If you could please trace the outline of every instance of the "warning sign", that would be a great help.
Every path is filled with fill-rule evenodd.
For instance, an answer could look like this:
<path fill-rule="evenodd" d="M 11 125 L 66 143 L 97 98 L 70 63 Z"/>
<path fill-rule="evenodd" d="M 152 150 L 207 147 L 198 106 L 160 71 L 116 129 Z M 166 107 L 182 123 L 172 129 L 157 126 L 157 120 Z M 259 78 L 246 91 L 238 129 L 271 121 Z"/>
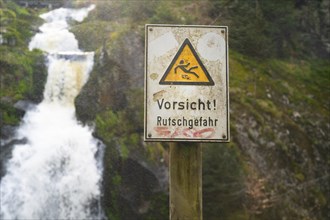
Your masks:
<path fill-rule="evenodd" d="M 185 40 L 177 53 L 160 81 L 160 84 L 177 85 L 214 85 L 213 81 L 193 47 L 190 42 L 189 39 L 185 39 Z"/>
<path fill-rule="evenodd" d="M 228 52 L 228 42 L 227 27 L 217 26 L 154 25 L 150 24 L 146 25 L 145 80 L 145 106 L 144 137 L 145 141 L 184 141 L 207 142 L 229 142 L 230 138 L 229 117 L 229 92 L 228 87 L 229 83 Z"/>

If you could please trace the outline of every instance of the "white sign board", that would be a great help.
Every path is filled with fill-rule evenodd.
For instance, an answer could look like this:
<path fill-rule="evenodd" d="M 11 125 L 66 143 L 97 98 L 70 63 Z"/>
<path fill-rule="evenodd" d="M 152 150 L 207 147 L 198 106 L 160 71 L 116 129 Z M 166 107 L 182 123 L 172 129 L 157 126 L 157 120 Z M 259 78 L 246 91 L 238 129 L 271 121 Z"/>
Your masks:
<path fill-rule="evenodd" d="M 229 142 L 229 96 L 228 83 L 229 79 L 228 58 L 228 31 L 227 27 L 217 26 L 193 26 L 171 25 L 151 25 L 146 25 L 145 82 L 145 141 L 181 141 L 216 142 Z"/>

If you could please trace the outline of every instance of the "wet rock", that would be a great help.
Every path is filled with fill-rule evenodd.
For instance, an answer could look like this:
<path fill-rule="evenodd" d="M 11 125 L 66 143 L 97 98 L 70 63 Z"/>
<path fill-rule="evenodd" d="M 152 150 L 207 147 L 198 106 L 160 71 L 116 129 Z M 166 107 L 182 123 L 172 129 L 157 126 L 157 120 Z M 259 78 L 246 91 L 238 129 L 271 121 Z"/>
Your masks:
<path fill-rule="evenodd" d="M 22 112 L 26 112 L 26 111 L 30 110 L 35 107 L 35 104 L 32 102 L 28 100 L 20 100 L 14 104 L 14 108 L 15 108 L 20 111 Z"/>
<path fill-rule="evenodd" d="M 7 140 L 13 137 L 14 137 L 15 133 L 15 132 L 17 128 L 16 126 L 7 125 L 3 125 L 1 128 L 1 145 Z"/>
<path fill-rule="evenodd" d="M 119 65 L 110 59 L 105 62 L 100 60 L 99 56 L 95 61 L 95 66 L 92 72 L 88 81 L 82 89 L 80 93 L 75 100 L 75 104 L 77 117 L 80 121 L 84 122 L 91 121 L 95 119 L 97 113 L 104 110 L 111 109 L 115 111 L 125 108 L 127 104 L 125 89 L 129 87 L 127 79 L 127 75 L 123 69 L 121 69 Z"/>
<path fill-rule="evenodd" d="M 0 154 L 0 180 L 5 175 L 6 171 L 6 165 L 7 161 L 11 158 L 13 149 L 15 145 L 19 145 L 24 144 L 27 142 L 27 139 L 23 138 L 24 139 L 16 140 L 18 139 L 11 140 L 5 144 L 1 144 L 0 149 L 1 149 Z M 1 142 L 2 143 L 3 143 L 2 139 Z"/>
<path fill-rule="evenodd" d="M 5 96 L 3 97 L 1 97 L 0 102 L 7 105 L 11 105 L 13 103 L 13 99 L 11 97 Z"/>
<path fill-rule="evenodd" d="M 108 49 L 108 53 L 111 58 L 126 72 L 129 78 L 127 79 L 132 88 L 137 87 L 143 87 L 144 69 L 144 58 L 143 54 L 144 50 L 143 40 L 139 34 L 133 30 L 124 33 L 124 34 L 113 43 L 114 47 Z"/>
<path fill-rule="evenodd" d="M 132 219 L 139 220 L 145 219 L 144 216 L 151 212 L 158 212 L 152 207 L 152 203 L 158 198 L 160 194 L 164 195 L 162 190 L 163 188 L 162 179 L 159 178 L 158 169 L 149 164 L 145 164 L 145 157 L 143 161 L 142 158 L 138 159 L 141 155 L 132 152 L 128 157 L 123 158 L 116 147 L 114 147 L 114 143 L 108 143 L 105 153 L 104 173 L 103 177 L 104 193 L 103 203 L 105 210 L 109 210 L 112 216 L 116 216 L 120 219 L 130 220 Z"/>
<path fill-rule="evenodd" d="M 123 161 L 121 173 L 122 177 L 121 193 L 122 197 L 126 199 L 131 205 L 136 213 L 140 213 L 144 209 L 143 213 L 147 211 L 146 205 L 152 194 L 158 187 L 159 189 L 159 183 L 156 177 L 147 169 L 135 160 L 129 158 Z"/>
<path fill-rule="evenodd" d="M 295 111 L 294 110 L 293 115 L 295 119 L 301 118 L 301 114 L 299 112 Z"/>

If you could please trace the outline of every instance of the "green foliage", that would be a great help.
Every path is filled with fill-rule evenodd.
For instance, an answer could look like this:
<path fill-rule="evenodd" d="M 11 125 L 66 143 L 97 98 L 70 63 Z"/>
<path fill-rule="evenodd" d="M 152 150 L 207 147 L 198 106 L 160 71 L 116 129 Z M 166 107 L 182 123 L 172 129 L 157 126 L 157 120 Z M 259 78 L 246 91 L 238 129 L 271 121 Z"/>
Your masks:
<path fill-rule="evenodd" d="M 124 1 L 103 1 L 97 4 L 97 9 L 91 13 L 90 20 L 98 20 L 98 22 L 91 22 L 86 30 L 95 25 L 95 29 L 101 29 L 104 21 L 109 23 L 99 35 L 95 34 L 95 31 L 90 30 L 96 41 L 102 40 L 103 42 L 114 30 L 112 25 L 117 25 L 122 28 L 124 26 L 130 29 L 143 29 L 144 24 L 148 23 L 169 24 L 220 25 L 225 25 L 229 26 L 230 39 L 230 47 L 236 51 L 251 56 L 258 58 L 285 58 L 292 57 L 301 58 L 320 57 L 325 58 L 329 56 L 329 49 L 327 45 L 329 41 L 329 25 L 328 21 L 329 13 L 328 9 L 329 5 L 324 1 L 297 1 L 293 0 L 283 1 L 265 1 L 255 0 L 251 1 L 239 0 L 235 1 L 221 0 L 193 1 L 180 0 L 174 1 L 145 1 L 147 0 L 135 1 L 126 0 Z M 90 43 L 95 45 L 95 41 Z"/>
<path fill-rule="evenodd" d="M 16 114 L 11 113 L 13 112 L 3 111 L 3 113 L 1 115 L 1 124 L 12 125 L 18 125 L 20 120 L 18 115 Z"/>
<path fill-rule="evenodd" d="M 30 26 L 31 22 L 36 21 L 37 16 L 31 14 L 28 10 L 17 5 L 12 1 L 6 1 L 6 3 L 2 3 L 3 7 L 0 10 L 0 19 L 1 27 L 0 34 L 2 35 L 5 45 L 13 46 L 17 46 L 24 47 L 32 35 Z"/>
<path fill-rule="evenodd" d="M 105 172 L 103 174 L 103 192 L 105 196 L 102 199 L 103 208 L 107 217 L 110 219 L 119 220 L 120 216 L 119 209 L 120 211 L 119 202 L 120 186 L 122 181 L 122 177 L 119 173 L 119 161 L 117 153 L 115 148 L 108 147 L 105 149 L 104 162 L 104 168 Z"/>
<path fill-rule="evenodd" d="M 239 1 L 215 0 L 210 0 L 209 16 L 214 19 L 214 24 L 224 25 L 228 25 L 230 33 L 230 44 L 231 48 L 246 55 L 261 58 L 277 57 L 281 58 L 296 57 L 321 57 L 325 58 L 329 56 L 329 50 L 326 49 L 326 42 L 329 42 L 329 24 L 328 20 L 329 14 L 327 1 L 297 1 L 293 0 L 283 1 L 264 1 L 256 0 L 252 1 L 237 0 Z"/>
<path fill-rule="evenodd" d="M 164 24 L 164 23 L 169 24 L 204 24 L 209 22 L 207 14 L 208 6 L 207 1 L 191 1 L 179 0 L 177 1 L 160 1 L 154 6 L 152 16 L 146 21 L 147 23 Z"/>
<path fill-rule="evenodd" d="M 103 139 L 106 143 L 116 142 L 120 149 L 121 156 L 124 158 L 127 158 L 131 149 L 133 149 L 137 146 L 139 146 L 140 140 L 140 134 L 135 133 L 134 123 L 131 119 L 129 111 L 120 111 L 116 112 L 109 110 L 96 115 L 96 131 L 97 135 Z"/>
<path fill-rule="evenodd" d="M 35 98 L 43 95 L 39 88 L 43 88 L 44 82 L 41 76 L 46 74 L 44 66 L 40 64 L 40 60 L 43 60 L 43 54 L 39 51 L 29 51 L 27 47 L 27 43 L 32 35 L 31 30 L 32 21 L 33 22 L 37 20 L 37 16 L 26 9 L 18 6 L 13 1 L 6 1 L 6 3 L 1 1 L 0 15 L 1 25 L 0 36 L 1 34 L 3 40 L 0 45 L 0 97 L 4 99 L 0 99 L 0 107 L 2 114 L 2 124 L 18 124 L 19 119 L 23 114 L 18 113 L 12 108 L 8 107 L 8 103 L 3 100 L 12 104 L 21 99 L 31 99 L 34 101 L 40 101 L 40 98 Z M 37 83 L 42 80 L 42 85 Z"/>
<path fill-rule="evenodd" d="M 106 141 L 110 141 L 112 137 L 116 135 L 117 133 L 117 126 L 119 125 L 118 121 L 119 121 L 118 117 L 112 110 L 105 112 L 102 114 L 97 116 L 96 119 L 96 125 L 97 131 Z"/>
<path fill-rule="evenodd" d="M 154 219 L 161 220 L 167 220 L 168 218 L 169 213 L 167 212 L 169 211 L 168 208 L 169 199 L 168 195 L 167 195 L 163 193 L 157 193 L 157 194 L 153 196 L 150 202 L 149 209 L 150 211 L 147 212 L 147 214 L 144 214 L 143 217 L 144 220 L 156 220 Z"/>
<path fill-rule="evenodd" d="M 18 125 L 19 123 L 19 118 L 17 118 L 17 116 L 9 114 L 8 112 L 3 112 L 2 117 L 2 122 L 3 124 L 12 125 Z"/>
<path fill-rule="evenodd" d="M 22 115 L 20 112 L 13 107 L 7 104 L 3 103 L 0 102 L 0 108 L 1 112 L 0 117 L 0 124 L 3 125 L 18 125 L 20 121 L 20 119 Z"/>
<path fill-rule="evenodd" d="M 237 215 L 236 211 L 241 209 L 241 214 L 245 214 L 241 205 L 244 198 L 245 191 L 244 186 L 244 171 L 242 168 L 242 159 L 237 147 L 235 144 L 204 144 L 203 153 L 203 203 L 204 217 L 205 219 L 216 220 L 220 216 L 224 219 L 230 219 L 233 214 Z"/>
<path fill-rule="evenodd" d="M 84 48 L 84 50 L 89 51 L 94 51 L 98 49 L 101 42 L 101 44 L 106 41 L 110 35 L 111 32 L 113 28 L 112 27 L 111 23 L 107 21 L 90 21 L 92 22 L 83 23 L 74 25 L 70 31 L 72 31 L 77 37 L 78 42 L 80 47 Z"/>
<path fill-rule="evenodd" d="M 1 84 L 0 96 L 4 97 L 11 97 L 15 101 L 25 98 L 29 97 L 34 94 L 38 93 L 42 93 L 38 87 L 43 87 L 43 85 L 37 84 L 38 80 L 42 80 L 39 78 L 46 75 L 45 69 L 43 65 L 38 64 L 40 59 L 43 60 L 43 56 L 39 51 L 35 51 L 21 50 L 16 48 L 12 48 L 9 50 L 5 50 L 0 45 L 0 51 L 6 53 L 6 56 L 0 56 L 0 63 L 2 67 L 0 70 Z M 34 75 L 38 74 L 38 79 Z M 45 78 L 42 82 L 44 83 Z M 42 73 L 38 72 L 41 71 Z"/>

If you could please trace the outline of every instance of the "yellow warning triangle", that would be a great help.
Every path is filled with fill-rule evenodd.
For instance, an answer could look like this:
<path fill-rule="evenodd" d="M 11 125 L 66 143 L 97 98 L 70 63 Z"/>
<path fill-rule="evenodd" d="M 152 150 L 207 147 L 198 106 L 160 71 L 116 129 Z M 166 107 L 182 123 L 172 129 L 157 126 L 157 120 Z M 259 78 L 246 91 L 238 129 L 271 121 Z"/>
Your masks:
<path fill-rule="evenodd" d="M 197 54 L 189 40 L 190 39 L 185 39 L 185 40 L 172 61 L 158 84 L 173 85 L 214 85 L 214 82 L 206 69 Z"/>

